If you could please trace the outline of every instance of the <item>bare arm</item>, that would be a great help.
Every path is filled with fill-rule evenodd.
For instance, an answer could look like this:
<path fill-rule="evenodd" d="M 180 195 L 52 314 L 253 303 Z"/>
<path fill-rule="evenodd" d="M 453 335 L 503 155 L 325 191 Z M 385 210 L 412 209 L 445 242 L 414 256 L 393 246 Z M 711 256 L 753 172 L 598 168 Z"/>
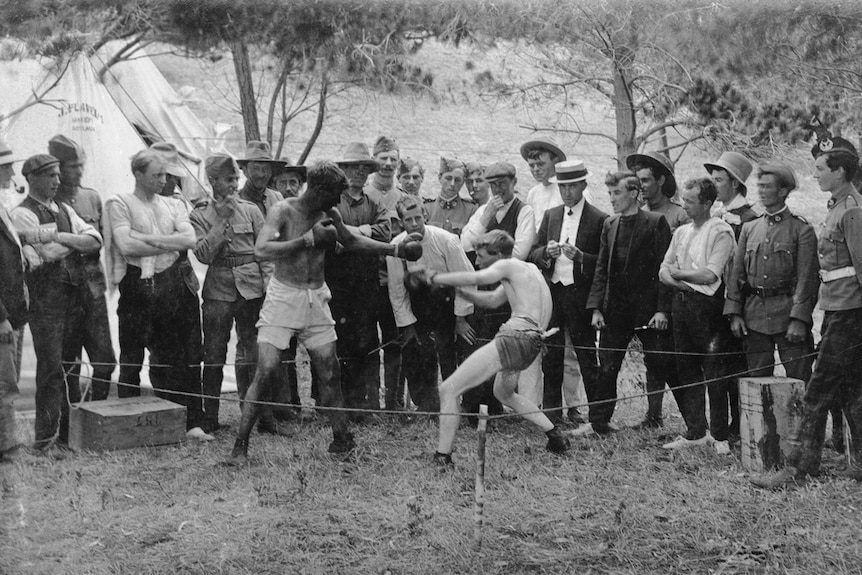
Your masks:
<path fill-rule="evenodd" d="M 498 308 L 507 303 L 508 299 L 503 286 L 499 286 L 498 288 L 492 291 L 481 291 L 470 288 L 458 288 L 457 293 L 466 300 L 481 308 L 492 309 Z"/>
<path fill-rule="evenodd" d="M 196 240 L 196 236 L 193 228 L 188 221 L 178 223 L 176 231 L 170 235 L 150 234 L 144 234 L 130 229 L 131 237 L 157 248 L 161 254 L 167 251 L 183 251 L 195 248 Z"/>
<path fill-rule="evenodd" d="M 397 256 L 397 246 L 389 243 L 380 242 L 353 232 L 344 224 L 340 214 L 336 208 L 332 208 L 327 211 L 327 215 L 332 219 L 332 223 L 338 233 L 338 241 L 343 245 L 345 250 L 361 253 L 389 256 Z"/>
<path fill-rule="evenodd" d="M 439 273 L 434 275 L 432 281 L 437 284 L 442 285 L 458 287 L 485 285 L 494 284 L 508 277 L 508 268 L 506 260 L 499 260 L 487 268 L 480 271 Z"/>
<path fill-rule="evenodd" d="M 291 208 L 287 202 L 279 202 L 270 208 L 264 225 L 257 239 L 255 247 L 255 255 L 262 260 L 271 260 L 283 258 L 308 248 L 306 242 L 302 237 L 289 240 L 282 240 L 279 230 L 289 217 L 288 212 Z"/>

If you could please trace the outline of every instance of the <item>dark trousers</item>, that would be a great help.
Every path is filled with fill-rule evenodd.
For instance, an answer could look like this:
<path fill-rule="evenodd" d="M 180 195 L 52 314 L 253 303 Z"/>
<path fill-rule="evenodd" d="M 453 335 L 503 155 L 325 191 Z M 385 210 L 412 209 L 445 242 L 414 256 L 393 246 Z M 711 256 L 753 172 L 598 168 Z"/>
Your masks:
<path fill-rule="evenodd" d="M 679 384 L 684 385 L 707 380 L 706 391 L 703 386 L 690 387 L 673 392 L 688 429 L 686 436 L 689 440 L 703 437 L 707 431 L 707 423 L 705 413 L 705 395 L 709 392 L 710 406 L 709 427 L 715 440 L 726 441 L 731 434 L 730 419 L 732 397 L 731 388 L 736 386 L 736 379 L 728 376 L 733 373 L 735 362 L 734 355 L 723 355 L 730 347 L 731 333 L 723 312 L 724 300 L 721 287 L 715 295 L 709 296 L 696 292 L 676 292 L 673 302 L 673 328 Z"/>
<path fill-rule="evenodd" d="M 86 286 L 74 286 L 70 284 L 52 281 L 45 281 L 30 287 L 30 307 L 29 324 L 37 361 L 35 403 L 36 407 L 35 426 L 35 448 L 40 449 L 49 447 L 55 440 L 62 444 L 68 444 L 68 424 L 69 410 L 68 401 L 79 402 L 81 398 L 78 386 L 67 385 L 64 373 L 64 363 L 68 370 L 76 363 L 76 354 L 72 352 L 73 346 L 65 344 L 71 339 L 70 326 L 75 325 L 83 313 L 83 297 Z"/>
<path fill-rule="evenodd" d="M 387 410 L 398 410 L 404 408 L 405 377 L 402 371 L 402 350 L 399 339 L 399 332 L 396 324 L 388 290 L 388 286 L 384 284 L 379 286 L 375 301 L 376 312 L 376 318 L 380 331 L 381 341 L 383 346 L 384 382 L 384 405 Z"/>
<path fill-rule="evenodd" d="M 110 392 L 111 377 L 116 366 L 116 360 L 111 338 L 105 293 L 101 291 L 95 291 L 87 286 L 81 286 L 81 306 L 80 313 L 76 313 L 68 329 L 69 333 L 67 345 L 71 347 L 68 351 L 80 358 L 82 349 L 86 350 L 89 361 L 93 364 L 91 390 L 86 399 L 91 400 L 106 400 Z M 69 370 L 67 377 L 70 386 L 77 388 L 79 384 L 80 363 L 75 363 Z"/>
<path fill-rule="evenodd" d="M 821 330 L 822 335 L 817 361 L 805 392 L 802 421 L 794 442 L 794 447 L 786 463 L 802 471 L 813 475 L 819 472 L 821 453 L 824 441 L 827 413 L 836 403 L 842 406 L 853 438 L 853 455 L 858 465 L 862 458 L 862 375 L 862 308 L 849 310 L 825 312 Z"/>
<path fill-rule="evenodd" d="M 211 430 L 218 427 L 220 397 L 223 378 L 223 367 L 226 359 L 231 330 L 235 326 L 237 337 L 237 347 L 242 349 L 243 363 L 234 365 L 238 390 L 247 390 L 256 369 L 257 357 L 256 326 L 263 298 L 248 300 L 240 298 L 235 301 L 204 300 L 202 307 L 203 329 L 203 392 L 206 397 L 203 402 L 203 407 L 207 425 Z"/>
<path fill-rule="evenodd" d="M 454 293 L 438 297 L 422 297 L 415 293 L 411 293 L 411 306 L 418 321 L 414 325 L 418 338 L 406 345 L 402 352 L 402 366 L 411 398 L 420 411 L 439 412 L 438 365 L 443 381 L 457 369 L 454 305 Z"/>
<path fill-rule="evenodd" d="M 118 394 L 120 398 L 140 396 L 140 374 L 145 348 L 149 349 L 149 375 L 157 396 L 187 407 L 187 429 L 200 426 L 204 423 L 201 397 L 170 393 L 174 391 L 192 394 L 202 394 L 201 376 L 202 344 L 199 298 L 185 285 L 179 261 L 168 269 L 148 279 L 141 279 L 140 268 L 130 265 L 119 287 L 120 295 L 118 310 L 121 369 L 119 379 Z"/>
<path fill-rule="evenodd" d="M 380 357 L 376 349 L 379 345 L 376 315 L 373 300 L 380 286 L 375 275 L 374 281 L 347 285 L 330 285 L 332 296 L 330 306 L 338 338 L 337 352 L 341 368 L 341 384 L 345 408 L 379 409 Z"/>
<path fill-rule="evenodd" d="M 559 327 L 560 331 L 546 340 L 547 350 L 542 362 L 544 377 L 543 408 L 557 410 L 546 413 L 553 423 L 560 423 L 562 417 L 562 397 L 562 386 L 564 371 L 564 352 L 565 338 L 563 330 L 568 330 L 573 347 L 578 360 L 588 401 L 596 401 L 608 392 L 599 389 L 598 374 L 598 357 L 596 349 L 596 334 L 591 324 L 591 315 L 576 298 L 574 286 L 564 286 L 559 283 L 551 283 L 550 288 L 553 305 L 553 314 L 549 327 Z M 612 403 L 589 407 L 589 420 L 598 430 L 606 426 L 614 409 Z"/>
<path fill-rule="evenodd" d="M 600 333 L 599 372 L 594 391 L 594 397 L 590 401 L 615 400 L 617 396 L 617 379 L 628 345 L 636 334 L 642 344 L 647 375 L 647 383 L 646 388 L 648 392 L 662 392 L 666 384 L 673 390 L 678 387 L 678 378 L 674 356 L 666 353 L 669 347 L 667 340 L 671 337 L 668 330 L 660 331 L 652 329 L 635 330 L 634 314 L 622 307 L 618 307 L 605 317 L 606 328 Z M 615 408 L 615 402 L 610 402 L 590 407 L 590 413 L 596 412 L 596 419 L 607 428 Z M 661 421 L 661 407 L 662 393 L 655 393 L 648 397 L 648 411 L 647 418 L 657 422 Z"/>
<path fill-rule="evenodd" d="M 814 348 L 813 337 L 809 331 L 805 341 L 797 343 L 788 342 L 784 332 L 776 334 L 765 334 L 749 329 L 744 342 L 749 372 L 750 377 L 768 377 L 774 374 L 774 355 L 776 347 L 787 376 L 806 382 L 810 379 L 814 360 Z"/>

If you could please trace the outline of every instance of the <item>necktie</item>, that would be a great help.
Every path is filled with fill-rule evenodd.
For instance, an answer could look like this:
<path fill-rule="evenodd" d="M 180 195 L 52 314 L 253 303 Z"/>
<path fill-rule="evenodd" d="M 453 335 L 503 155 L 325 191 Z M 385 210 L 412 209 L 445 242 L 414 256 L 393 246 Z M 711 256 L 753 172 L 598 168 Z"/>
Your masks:
<path fill-rule="evenodd" d="M 571 209 L 569 209 L 567 213 L 567 215 L 572 216 L 573 214 L 573 210 Z"/>

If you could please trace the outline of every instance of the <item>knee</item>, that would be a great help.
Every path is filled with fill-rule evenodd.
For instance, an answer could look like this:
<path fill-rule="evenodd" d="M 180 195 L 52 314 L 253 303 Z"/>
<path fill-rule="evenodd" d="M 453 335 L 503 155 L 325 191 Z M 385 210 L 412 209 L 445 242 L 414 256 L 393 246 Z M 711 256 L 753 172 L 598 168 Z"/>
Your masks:
<path fill-rule="evenodd" d="M 445 382 L 439 386 L 439 394 L 441 402 L 454 399 L 457 395 L 455 387 L 452 383 Z"/>

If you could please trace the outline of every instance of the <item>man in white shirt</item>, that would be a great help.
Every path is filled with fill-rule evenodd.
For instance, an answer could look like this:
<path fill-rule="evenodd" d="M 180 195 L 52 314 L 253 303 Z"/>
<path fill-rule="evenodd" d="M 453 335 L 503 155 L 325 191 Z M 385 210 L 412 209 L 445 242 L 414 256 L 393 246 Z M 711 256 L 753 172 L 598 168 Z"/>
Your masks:
<path fill-rule="evenodd" d="M 472 272 L 473 268 L 462 248 L 457 236 L 438 227 L 425 224 L 425 213 L 420 199 L 409 195 L 400 201 L 397 207 L 403 231 L 392 240 L 397 244 L 409 234 L 421 234 L 422 256 L 414 263 L 392 257 L 386 257 L 389 279 L 388 290 L 396 323 L 401 334 L 402 349 L 402 366 L 412 400 L 421 411 L 438 411 L 437 373 L 438 361 L 441 374 L 445 381 L 456 369 L 456 338 L 460 337 L 471 346 L 475 341 L 475 334 L 467 319 L 473 312 L 473 305 L 460 295 L 454 295 L 451 290 L 431 290 L 424 284 L 405 285 L 405 276 L 407 272 L 422 268 L 439 272 Z"/>

